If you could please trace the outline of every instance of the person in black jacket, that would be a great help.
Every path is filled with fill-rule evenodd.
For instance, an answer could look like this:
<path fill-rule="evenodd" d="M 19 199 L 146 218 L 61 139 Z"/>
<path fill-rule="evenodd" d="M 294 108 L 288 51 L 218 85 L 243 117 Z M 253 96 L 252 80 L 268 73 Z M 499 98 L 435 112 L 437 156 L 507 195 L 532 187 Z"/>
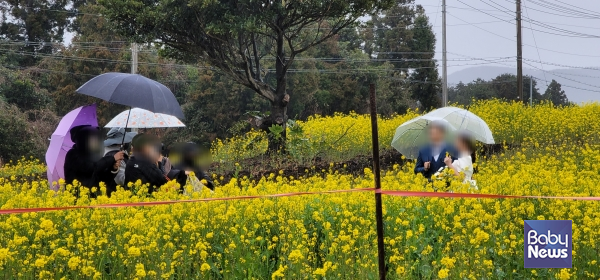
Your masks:
<path fill-rule="evenodd" d="M 179 184 L 183 186 L 187 180 L 187 175 L 183 172 L 179 172 L 173 173 L 173 178 L 167 177 L 159 167 L 158 163 L 160 155 L 160 143 L 156 137 L 148 134 L 138 134 L 133 138 L 132 143 L 133 154 L 127 163 L 125 173 L 125 183 L 136 183 L 139 179 L 143 185 L 148 185 L 148 192 L 151 193 L 158 189 L 172 179 L 176 179 Z"/>
<path fill-rule="evenodd" d="M 119 162 L 123 159 L 123 152 L 117 153 L 112 157 L 102 157 L 103 151 L 100 138 L 100 132 L 99 127 L 87 126 L 78 126 L 70 129 L 71 139 L 75 144 L 66 154 L 64 167 L 65 175 L 65 179 L 67 183 L 71 184 L 76 180 L 84 187 L 91 189 L 99 186 L 100 179 L 110 175 L 112 171 L 118 170 L 119 166 Z M 91 197 L 95 197 L 99 193 L 99 189 L 95 192 L 90 194 Z M 79 195 L 78 189 L 76 192 Z"/>
<path fill-rule="evenodd" d="M 106 195 L 110 197 L 112 193 L 116 191 L 118 186 L 126 186 L 125 181 L 125 171 L 127 162 L 129 159 L 130 144 L 133 138 L 138 133 L 134 132 L 126 132 L 124 128 L 112 128 L 107 134 L 107 138 L 104 142 L 105 157 L 113 157 L 117 152 L 123 151 L 124 155 L 124 159 L 119 164 L 119 169 L 116 171 L 112 171 L 111 174 L 103 173 L 107 176 L 99 179 L 106 184 Z"/>

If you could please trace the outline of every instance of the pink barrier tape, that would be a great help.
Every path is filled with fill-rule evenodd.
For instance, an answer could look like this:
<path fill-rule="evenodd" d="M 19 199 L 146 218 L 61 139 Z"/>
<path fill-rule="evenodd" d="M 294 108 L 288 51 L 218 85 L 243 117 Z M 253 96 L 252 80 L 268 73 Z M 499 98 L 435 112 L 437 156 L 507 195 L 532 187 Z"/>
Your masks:
<path fill-rule="evenodd" d="M 376 190 L 376 193 L 380 193 L 386 195 L 394 196 L 411 197 L 428 197 L 451 198 L 477 198 L 500 199 L 549 199 L 572 200 L 578 200 L 599 201 L 600 197 L 576 197 L 554 196 L 526 196 L 506 195 L 486 194 L 464 193 L 435 192 L 411 191 L 380 190 Z"/>
<path fill-rule="evenodd" d="M 106 204 L 79 206 L 50 207 L 40 208 L 28 208 L 6 209 L 0 209 L 0 215 L 26 213 L 55 211 L 81 209 L 106 208 L 114 208 L 163 205 L 167 205 L 179 203 L 192 203 L 216 201 L 241 200 L 268 198 L 286 197 L 310 195 L 322 194 L 343 193 L 373 191 L 385 195 L 405 197 L 427 197 L 450 198 L 473 198 L 496 199 L 549 199 L 572 200 L 600 201 L 600 197 L 577 197 L 555 196 L 524 196 L 508 195 L 486 194 L 464 193 L 435 192 L 413 191 L 381 190 L 373 188 L 363 188 L 361 189 L 337 190 L 314 192 L 301 192 L 251 196 L 243 196 L 216 198 L 193 199 L 187 200 L 157 201 Z"/>
<path fill-rule="evenodd" d="M 363 188 L 361 189 L 337 190 L 314 192 L 307 192 L 287 193 L 266 195 L 248 196 L 227 197 L 221 198 L 209 198 L 185 200 L 159 201 L 137 202 L 126 203 L 106 204 L 79 206 L 49 207 L 43 208 L 29 208 L 7 209 L 0 209 L 0 215 L 7 214 L 29 213 L 36 212 L 43 212 L 65 210 L 83 209 L 102 208 L 117 208 L 128 207 L 145 206 L 166 205 L 180 203 L 191 203 L 217 201 L 238 200 L 285 197 L 299 196 L 320 194 L 343 193 L 372 191 L 376 188 Z"/>

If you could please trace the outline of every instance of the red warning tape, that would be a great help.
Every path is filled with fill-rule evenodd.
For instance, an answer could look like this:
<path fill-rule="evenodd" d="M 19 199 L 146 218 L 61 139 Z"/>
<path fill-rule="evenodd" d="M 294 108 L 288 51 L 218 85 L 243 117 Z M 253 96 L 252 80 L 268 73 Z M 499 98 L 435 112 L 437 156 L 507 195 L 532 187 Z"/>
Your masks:
<path fill-rule="evenodd" d="M 451 198 L 467 198 L 502 199 L 550 199 L 575 200 L 600 201 L 600 197 L 576 197 L 554 196 L 523 196 L 507 195 L 485 194 L 463 193 L 434 192 L 414 191 L 378 190 L 374 188 L 363 188 L 361 189 L 337 190 L 314 192 L 307 192 L 287 193 L 266 195 L 250 196 L 242 196 L 218 198 L 212 198 L 166 201 L 158 201 L 123 203 L 80 206 L 50 207 L 46 208 L 29 208 L 7 209 L 0 209 L 0 215 L 7 214 L 29 213 L 79 209 L 104 208 L 114 208 L 144 206 L 166 205 L 180 203 L 191 203 L 216 201 L 239 200 L 299 196 L 321 194 L 342 193 L 372 191 L 385 195 L 407 197 L 428 197 Z"/>
<path fill-rule="evenodd" d="M 166 205 L 180 203 L 190 203 L 216 201 L 239 200 L 285 197 L 298 196 L 321 194 L 341 193 L 372 191 L 376 188 L 363 188 L 361 189 L 337 190 L 314 192 L 305 192 L 289 193 L 253 196 L 242 196 L 218 198 L 211 198 L 197 199 L 183 200 L 161 201 L 136 202 L 126 203 L 104 204 L 95 205 L 77 206 L 52 207 L 46 208 L 28 208 L 6 209 L 0 209 L 0 215 L 7 214 L 29 213 L 36 212 L 43 212 L 65 210 L 81 209 L 100 208 L 115 208 L 128 207 L 145 206 Z"/>
<path fill-rule="evenodd" d="M 499 199 L 503 198 L 508 199 L 549 199 L 572 200 L 581 200 L 596 201 L 600 201 L 600 197 L 577 197 L 555 196 L 525 196 L 507 195 L 485 194 L 463 193 L 435 192 L 411 191 L 404 191 L 384 190 L 376 190 L 376 193 L 380 193 L 386 195 L 408 197 L 428 197 L 451 198 L 480 198 Z"/>

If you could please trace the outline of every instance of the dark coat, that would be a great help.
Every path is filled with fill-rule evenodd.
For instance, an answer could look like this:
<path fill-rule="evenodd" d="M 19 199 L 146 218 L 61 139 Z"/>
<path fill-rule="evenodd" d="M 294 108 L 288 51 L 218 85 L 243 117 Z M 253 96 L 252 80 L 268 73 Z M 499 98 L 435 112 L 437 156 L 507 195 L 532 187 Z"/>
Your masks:
<path fill-rule="evenodd" d="M 115 179 L 116 176 L 118 176 L 119 172 L 123 172 L 121 168 L 126 167 L 126 163 L 127 163 L 129 158 L 127 154 L 124 154 L 124 158 L 121 164 L 121 165 L 125 164 L 125 166 L 121 166 L 120 171 L 119 169 L 115 171 L 111 170 L 110 176 L 107 172 L 102 173 L 102 174 L 106 175 L 100 178 L 99 177 L 100 182 L 104 182 L 106 186 L 106 192 L 109 197 L 112 193 L 116 191 L 118 185 Z M 114 159 L 114 155 L 120 151 L 118 150 L 114 150 L 116 151 L 111 151 L 107 153 L 106 152 L 105 158 L 110 157 Z"/>
<path fill-rule="evenodd" d="M 449 145 L 445 145 L 440 154 L 437 161 L 434 158 L 432 154 L 433 147 L 429 146 L 425 147 L 420 150 L 417 158 L 417 162 L 414 170 L 415 174 L 421 173 L 424 177 L 429 179 L 432 175 L 436 173 L 440 168 L 445 166 L 444 160 L 446 156 L 446 152 L 448 152 L 453 160 L 457 160 L 457 152 L 453 147 Z M 424 167 L 424 163 L 430 161 L 430 168 L 426 171 Z"/>
<path fill-rule="evenodd" d="M 129 183 L 130 182 L 134 183 L 141 179 L 142 184 L 148 184 L 149 188 L 148 192 L 151 193 L 167 183 L 169 180 L 174 179 L 183 187 L 186 183 L 187 177 L 183 171 L 175 170 L 170 170 L 174 178 L 167 177 L 159 167 L 154 163 L 141 157 L 132 156 L 127 163 L 125 173 L 125 182 Z"/>
<path fill-rule="evenodd" d="M 143 185 L 148 184 L 148 192 L 151 193 L 155 190 L 166 184 L 168 181 L 167 177 L 166 177 L 156 164 L 139 156 L 132 156 L 129 160 L 125 170 L 125 180 L 126 184 L 131 183 L 136 183 L 139 179 Z"/>
<path fill-rule="evenodd" d="M 75 180 L 79 181 L 84 186 L 91 189 L 93 187 L 99 187 L 99 182 L 103 180 L 100 178 L 110 178 L 114 181 L 114 174 L 111 172 L 116 162 L 115 162 L 114 157 L 104 157 L 97 161 L 95 161 L 87 150 L 79 148 L 75 145 L 72 149 L 68 151 L 65 160 L 64 169 L 66 182 L 70 184 Z M 95 196 L 97 193 L 91 195 Z"/>

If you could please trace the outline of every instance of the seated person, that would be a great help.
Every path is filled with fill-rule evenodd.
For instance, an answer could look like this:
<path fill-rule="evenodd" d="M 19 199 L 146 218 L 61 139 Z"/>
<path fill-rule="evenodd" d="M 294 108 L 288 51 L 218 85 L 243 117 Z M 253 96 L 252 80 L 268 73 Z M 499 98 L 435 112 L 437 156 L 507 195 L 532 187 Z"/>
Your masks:
<path fill-rule="evenodd" d="M 143 185 L 148 184 L 149 186 L 148 192 L 151 193 L 167 183 L 170 179 L 169 177 L 165 176 L 160 168 L 158 163 L 160 156 L 160 142 L 157 137 L 147 134 L 137 134 L 132 141 L 132 147 L 133 153 L 128 162 L 125 171 L 125 183 L 136 183 L 139 179 Z M 177 172 L 172 174 L 181 186 L 185 186 L 187 179 L 187 175 L 183 172 Z"/>
<path fill-rule="evenodd" d="M 102 157 L 103 151 L 101 143 L 99 128 L 88 125 L 75 127 L 70 130 L 71 140 L 76 144 L 66 153 L 64 168 L 66 182 L 70 184 L 76 179 L 81 185 L 88 188 L 99 187 L 100 178 L 108 177 L 112 176 L 114 180 L 114 174 L 110 171 L 118 171 L 120 160 L 123 160 L 123 152 L 116 153 L 111 157 Z M 90 195 L 93 196 L 98 195 L 95 193 Z"/>

